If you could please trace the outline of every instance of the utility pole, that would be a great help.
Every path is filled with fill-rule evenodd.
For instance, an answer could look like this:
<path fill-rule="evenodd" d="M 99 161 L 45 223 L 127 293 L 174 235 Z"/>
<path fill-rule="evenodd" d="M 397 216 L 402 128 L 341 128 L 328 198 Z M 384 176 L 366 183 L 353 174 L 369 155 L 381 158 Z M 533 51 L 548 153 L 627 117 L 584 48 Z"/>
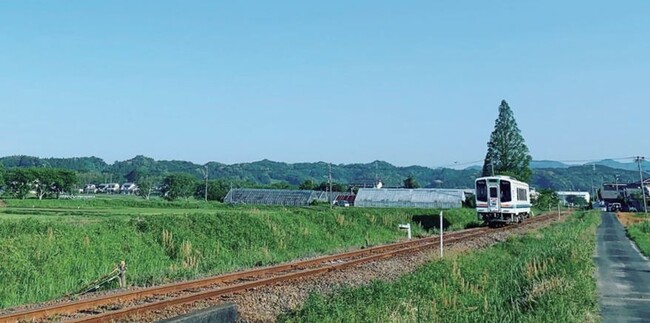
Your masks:
<path fill-rule="evenodd" d="M 378 165 L 376 160 L 375 163 L 375 181 L 374 186 L 377 187 L 378 187 L 379 180 L 378 179 Z"/>
<path fill-rule="evenodd" d="M 644 183 L 641 166 L 641 162 L 645 160 L 645 157 L 637 156 L 635 160 L 637 162 L 639 171 L 640 179 L 640 184 L 641 194 L 643 197 L 643 206 L 645 215 L 647 216 L 647 207 L 645 194 Z"/>
<path fill-rule="evenodd" d="M 595 168 L 595 164 L 596 163 L 592 164 L 592 170 L 591 185 L 592 195 L 591 202 L 594 202 L 595 200 L 596 195 L 595 193 L 594 184 Z"/>
<path fill-rule="evenodd" d="M 208 170 L 208 164 L 204 165 L 204 169 L 202 170 L 204 177 L 205 182 L 204 197 L 205 202 L 207 202 L 208 198 L 208 177 L 209 179 Z"/>
<path fill-rule="evenodd" d="M 328 175 L 328 182 L 329 190 L 328 199 L 330 206 L 331 209 L 333 205 L 331 204 L 333 203 L 332 198 L 332 186 L 331 167 L 331 163 L 328 163 L 329 174 Z"/>

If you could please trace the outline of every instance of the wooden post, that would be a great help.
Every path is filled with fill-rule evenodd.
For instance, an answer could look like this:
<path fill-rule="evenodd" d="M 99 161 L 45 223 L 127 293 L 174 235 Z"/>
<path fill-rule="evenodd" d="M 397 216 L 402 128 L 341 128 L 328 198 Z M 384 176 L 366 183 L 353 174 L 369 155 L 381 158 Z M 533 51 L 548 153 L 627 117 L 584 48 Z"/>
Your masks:
<path fill-rule="evenodd" d="M 126 264 L 124 260 L 120 262 L 119 266 L 118 264 L 119 274 L 119 280 L 120 288 L 125 288 L 126 286 Z"/>

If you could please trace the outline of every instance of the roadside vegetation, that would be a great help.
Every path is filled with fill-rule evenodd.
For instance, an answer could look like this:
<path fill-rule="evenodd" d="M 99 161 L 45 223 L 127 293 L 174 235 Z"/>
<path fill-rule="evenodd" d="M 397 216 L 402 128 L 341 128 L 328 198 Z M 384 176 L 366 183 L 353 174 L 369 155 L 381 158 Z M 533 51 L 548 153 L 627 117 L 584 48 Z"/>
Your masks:
<path fill-rule="evenodd" d="M 475 251 L 438 261 L 434 261 L 412 274 L 404 276 L 394 282 L 375 282 L 365 287 L 341 290 L 331 295 L 312 295 L 302 309 L 279 318 L 283 322 L 586 322 L 598 320 L 593 257 L 595 233 L 599 218 L 594 212 L 578 212 L 565 222 L 521 237 L 512 239 L 488 249 Z"/>
<path fill-rule="evenodd" d="M 626 220 L 621 222 L 626 226 L 627 234 L 635 243 L 643 254 L 650 257 L 650 223 L 647 218 L 642 214 L 636 214 L 626 213 Z"/>
<path fill-rule="evenodd" d="M 436 223 L 438 211 L 419 209 L 330 208 L 326 206 L 294 207 L 231 206 L 197 201 L 181 201 L 175 202 L 120 198 L 97 200 L 6 200 L 7 207 L 0 209 L 0 308 L 53 299 L 73 292 L 111 271 L 119 261 L 125 260 L 128 266 L 127 275 L 128 284 L 143 286 L 228 272 L 240 269 L 283 262 L 297 258 L 330 253 L 405 239 L 406 233 L 397 229 L 399 223 L 412 223 L 414 236 L 429 235 L 437 230 L 425 223 Z M 445 211 L 444 219 L 449 231 L 477 225 L 474 209 L 457 209 Z M 106 288 L 116 288 L 118 282 L 114 283 Z"/>

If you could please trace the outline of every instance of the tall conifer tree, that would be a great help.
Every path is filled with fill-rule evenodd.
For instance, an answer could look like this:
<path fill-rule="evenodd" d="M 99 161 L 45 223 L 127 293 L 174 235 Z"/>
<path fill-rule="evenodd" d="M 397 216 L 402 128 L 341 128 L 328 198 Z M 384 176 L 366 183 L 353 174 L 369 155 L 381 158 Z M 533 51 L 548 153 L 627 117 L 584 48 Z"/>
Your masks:
<path fill-rule="evenodd" d="M 508 175 L 525 182 L 529 182 L 531 178 L 530 162 L 532 158 L 521 134 L 513 115 L 512 111 L 506 101 L 502 100 L 499 110 L 499 115 L 495 122 L 495 129 L 491 134 L 487 152 L 484 162 L 482 173 L 483 176 L 498 175 Z"/>

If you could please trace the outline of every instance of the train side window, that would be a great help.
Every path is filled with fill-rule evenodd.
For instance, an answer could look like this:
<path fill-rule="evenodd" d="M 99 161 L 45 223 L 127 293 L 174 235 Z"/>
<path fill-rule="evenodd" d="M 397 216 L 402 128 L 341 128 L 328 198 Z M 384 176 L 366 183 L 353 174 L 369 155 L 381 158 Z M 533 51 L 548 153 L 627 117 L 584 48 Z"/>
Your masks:
<path fill-rule="evenodd" d="M 517 191 L 517 200 L 520 201 L 527 201 L 527 190 L 522 188 L 518 188 Z"/>
<path fill-rule="evenodd" d="M 502 202 L 509 202 L 512 200 L 511 187 L 511 183 L 508 181 L 501 181 L 500 184 L 501 197 L 500 200 Z"/>
<path fill-rule="evenodd" d="M 476 200 L 486 202 L 487 200 L 487 186 L 485 180 L 481 180 L 476 182 Z"/>

